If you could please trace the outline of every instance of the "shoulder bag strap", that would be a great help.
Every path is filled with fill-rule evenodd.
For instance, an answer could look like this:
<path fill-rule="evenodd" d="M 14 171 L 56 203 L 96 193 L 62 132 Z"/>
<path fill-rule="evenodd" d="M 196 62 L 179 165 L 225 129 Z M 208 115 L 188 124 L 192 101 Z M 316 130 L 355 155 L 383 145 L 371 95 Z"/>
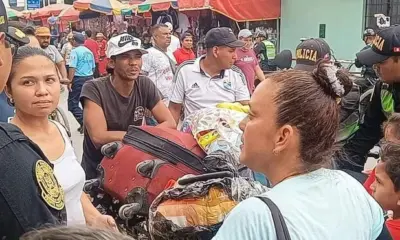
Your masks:
<path fill-rule="evenodd" d="M 174 76 L 176 72 L 176 65 L 174 61 L 168 56 L 168 54 L 158 47 L 156 46 L 152 46 L 156 49 L 162 53 L 168 58 L 171 69 L 173 73 Z"/>
<path fill-rule="evenodd" d="M 270 209 L 274 224 L 277 238 L 277 240 L 291 240 L 288 229 L 282 214 L 281 213 L 279 209 L 273 201 L 267 197 L 257 196 L 257 198 L 264 202 L 269 208 Z"/>

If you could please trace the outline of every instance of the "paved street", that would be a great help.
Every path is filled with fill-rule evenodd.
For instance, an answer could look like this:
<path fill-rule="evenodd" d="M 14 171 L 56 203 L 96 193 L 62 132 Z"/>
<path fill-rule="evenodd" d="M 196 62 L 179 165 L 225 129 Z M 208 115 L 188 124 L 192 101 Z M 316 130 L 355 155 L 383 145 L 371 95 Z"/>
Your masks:
<path fill-rule="evenodd" d="M 67 103 L 68 93 L 67 89 L 65 87 L 65 89 L 61 95 L 60 102 L 59 104 L 67 115 L 68 115 L 68 119 L 70 126 L 72 137 L 72 141 L 75 152 L 79 160 L 81 161 L 82 157 L 83 149 L 82 151 L 83 141 L 83 135 L 78 132 L 77 129 L 79 128 L 79 124 L 78 123 L 73 116 L 71 112 L 68 111 Z"/>

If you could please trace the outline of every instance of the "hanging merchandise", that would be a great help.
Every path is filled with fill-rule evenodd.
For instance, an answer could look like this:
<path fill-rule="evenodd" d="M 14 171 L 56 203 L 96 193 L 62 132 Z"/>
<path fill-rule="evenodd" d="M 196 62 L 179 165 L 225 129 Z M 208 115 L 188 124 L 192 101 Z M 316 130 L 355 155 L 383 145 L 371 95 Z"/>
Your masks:
<path fill-rule="evenodd" d="M 176 29 L 179 27 L 179 23 L 178 14 L 177 10 L 173 9 L 169 9 L 168 11 L 157 12 L 153 12 L 152 15 L 152 23 L 153 25 L 157 24 L 170 22 L 173 26 L 174 29 Z"/>
<path fill-rule="evenodd" d="M 182 34 L 188 30 L 191 26 L 188 16 L 186 14 L 179 12 L 178 14 L 178 18 L 179 26 L 176 31 L 181 34 Z"/>

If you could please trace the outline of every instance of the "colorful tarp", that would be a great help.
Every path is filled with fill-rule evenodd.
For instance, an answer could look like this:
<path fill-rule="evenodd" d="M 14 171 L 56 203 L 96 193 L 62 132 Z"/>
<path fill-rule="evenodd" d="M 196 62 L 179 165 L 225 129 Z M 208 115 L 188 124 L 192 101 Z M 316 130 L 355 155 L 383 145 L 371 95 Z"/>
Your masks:
<path fill-rule="evenodd" d="M 281 0 L 228 0 L 210 0 L 210 5 L 212 10 L 224 15 L 238 22 L 251 21 L 259 21 L 263 20 L 276 19 L 280 17 L 281 11 Z"/>
<path fill-rule="evenodd" d="M 16 18 L 23 17 L 23 14 L 20 12 L 16 10 L 7 8 L 7 17 L 10 18 Z"/>
<path fill-rule="evenodd" d="M 58 16 L 59 20 L 64 21 L 78 21 L 79 19 L 79 17 L 80 11 L 76 10 L 71 4 L 70 7 L 66 9 L 63 10 Z"/>
<path fill-rule="evenodd" d="M 96 12 L 105 14 L 109 15 L 113 14 L 114 15 L 131 15 L 134 10 L 135 10 L 136 6 L 134 5 L 123 4 L 117 0 L 78 0 L 73 3 L 74 8 L 80 11 L 90 10 Z"/>
<path fill-rule="evenodd" d="M 31 17 L 34 18 L 42 18 L 52 16 L 58 16 L 62 10 L 69 8 L 72 5 L 62 4 L 52 4 L 47 6 L 36 10 L 32 12 L 31 13 Z"/>
<path fill-rule="evenodd" d="M 178 1 L 176 0 L 146 0 L 146 1 L 138 5 L 138 12 L 141 13 L 149 12 L 151 10 L 155 12 L 160 11 L 165 11 L 169 9 L 170 7 L 174 9 L 178 9 Z"/>

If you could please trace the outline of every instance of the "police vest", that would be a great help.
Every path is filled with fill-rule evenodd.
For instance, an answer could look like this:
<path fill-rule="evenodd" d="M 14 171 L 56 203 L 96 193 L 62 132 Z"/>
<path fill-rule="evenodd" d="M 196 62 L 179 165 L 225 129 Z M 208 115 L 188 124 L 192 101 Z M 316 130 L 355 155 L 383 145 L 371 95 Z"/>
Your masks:
<path fill-rule="evenodd" d="M 380 95 L 382 110 L 387 119 L 388 118 L 395 112 L 395 102 L 393 96 L 392 89 L 389 84 L 383 83 L 381 87 Z"/>
<path fill-rule="evenodd" d="M 359 86 L 355 85 L 354 84 L 351 90 L 351 92 L 345 97 L 349 97 L 353 96 L 353 98 L 357 98 L 358 100 L 357 102 L 349 101 L 346 103 L 343 99 L 341 104 L 347 104 L 346 107 L 348 109 L 354 109 L 345 119 L 340 121 L 339 128 L 339 132 L 336 139 L 336 142 L 342 142 L 348 139 L 359 129 L 360 115 L 360 107 L 359 109 L 360 101 L 360 95 L 361 95 Z M 347 105 L 351 103 L 351 106 Z M 340 110 L 343 111 L 343 109 Z"/>
<path fill-rule="evenodd" d="M 271 42 L 267 40 L 264 40 L 263 43 L 264 44 L 266 49 L 264 54 L 265 54 L 266 57 L 267 55 L 268 60 L 271 60 L 275 58 L 276 54 L 276 50 L 275 45 Z"/>

